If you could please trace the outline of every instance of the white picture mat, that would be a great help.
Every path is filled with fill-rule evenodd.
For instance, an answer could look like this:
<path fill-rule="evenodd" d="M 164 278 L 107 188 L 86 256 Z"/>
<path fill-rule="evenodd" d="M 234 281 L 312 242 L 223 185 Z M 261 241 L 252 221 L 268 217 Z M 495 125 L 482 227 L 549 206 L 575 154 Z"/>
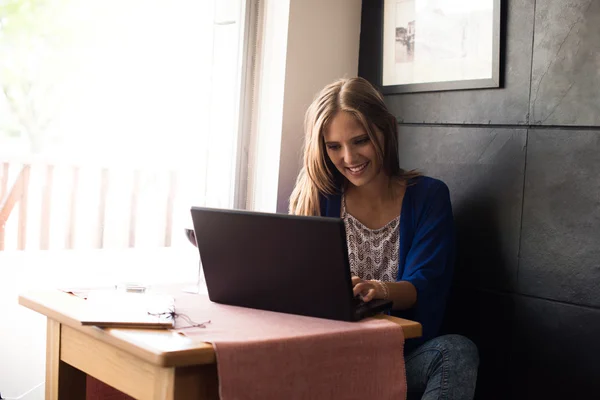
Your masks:
<path fill-rule="evenodd" d="M 383 41 L 383 66 L 382 85 L 386 86 L 435 82 L 444 82 L 493 78 L 494 10 L 494 0 L 384 0 Z M 414 33 L 411 55 L 404 43 L 396 40 L 396 27 L 405 27 L 408 33 Z M 410 21 L 414 21 L 414 32 L 408 32 Z"/>

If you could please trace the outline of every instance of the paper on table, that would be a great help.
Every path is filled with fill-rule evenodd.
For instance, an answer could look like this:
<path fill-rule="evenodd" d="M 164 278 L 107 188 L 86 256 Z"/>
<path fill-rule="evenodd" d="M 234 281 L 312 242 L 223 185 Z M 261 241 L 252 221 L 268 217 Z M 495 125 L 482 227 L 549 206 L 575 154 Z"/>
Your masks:
<path fill-rule="evenodd" d="M 155 294 L 146 294 L 130 293 L 113 290 L 93 290 L 88 293 L 84 312 L 80 318 L 82 325 L 93 325 L 103 327 L 117 327 L 164 328 L 173 328 L 174 300 L 172 296 Z"/>
<path fill-rule="evenodd" d="M 58 289 L 61 291 L 70 294 L 83 299 L 87 299 L 90 292 L 103 290 L 104 291 L 113 290 L 117 287 L 113 286 L 100 286 L 98 287 L 62 287 Z"/>

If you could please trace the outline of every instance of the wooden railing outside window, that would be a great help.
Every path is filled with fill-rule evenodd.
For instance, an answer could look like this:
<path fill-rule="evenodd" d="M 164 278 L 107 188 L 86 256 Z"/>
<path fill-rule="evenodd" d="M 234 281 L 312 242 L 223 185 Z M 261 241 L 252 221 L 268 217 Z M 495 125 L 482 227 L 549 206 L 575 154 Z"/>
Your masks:
<path fill-rule="evenodd" d="M 160 169 L 88 166 L 40 162 L 22 162 L 0 161 L 0 250 L 32 250 L 98 248 L 168 247 L 179 241 L 185 241 L 183 231 L 179 232 L 180 216 L 185 216 L 189 209 L 190 191 L 181 190 L 182 171 Z"/>

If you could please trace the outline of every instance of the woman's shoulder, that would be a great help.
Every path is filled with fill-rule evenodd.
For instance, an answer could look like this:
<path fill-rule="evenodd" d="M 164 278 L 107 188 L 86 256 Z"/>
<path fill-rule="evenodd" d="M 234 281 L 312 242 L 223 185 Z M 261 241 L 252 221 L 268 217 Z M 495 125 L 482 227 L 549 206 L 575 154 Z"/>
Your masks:
<path fill-rule="evenodd" d="M 408 200 L 405 204 L 409 207 L 404 211 L 413 217 L 408 219 L 414 221 L 415 227 L 433 220 L 438 221 L 449 221 L 448 227 L 452 225 L 453 213 L 449 189 L 445 182 L 438 179 L 426 176 L 418 176 L 407 188 Z"/>
<path fill-rule="evenodd" d="M 409 181 L 407 190 L 411 191 L 411 194 L 423 200 L 433 197 L 436 197 L 442 195 L 449 195 L 449 191 L 448 187 L 442 180 L 427 176 L 423 175 L 412 179 Z"/>
<path fill-rule="evenodd" d="M 341 194 L 337 193 L 333 194 L 329 194 L 319 193 L 319 197 L 320 213 L 321 216 L 335 217 L 339 217 L 341 210 Z"/>

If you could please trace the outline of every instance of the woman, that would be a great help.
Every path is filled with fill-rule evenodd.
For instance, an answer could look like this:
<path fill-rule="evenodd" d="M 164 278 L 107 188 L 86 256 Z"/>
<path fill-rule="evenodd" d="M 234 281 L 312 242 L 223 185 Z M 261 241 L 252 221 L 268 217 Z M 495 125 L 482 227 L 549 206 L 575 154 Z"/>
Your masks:
<path fill-rule="evenodd" d="M 305 119 L 305 137 L 303 166 L 290 199 L 290 213 L 301 215 L 317 215 L 342 218 L 345 224 L 354 293 L 366 301 L 374 299 L 390 299 L 393 303 L 392 314 L 420 322 L 424 328 L 422 338 L 406 341 L 405 354 L 408 391 L 424 393 L 422 399 L 471 399 L 474 394 L 478 363 L 478 354 L 475 345 L 466 338 L 456 335 L 438 336 L 452 277 L 455 253 L 453 217 L 448 188 L 443 182 L 399 167 L 396 119 L 387 109 L 380 93 L 363 78 L 339 80 L 325 87 L 308 108 Z"/>

